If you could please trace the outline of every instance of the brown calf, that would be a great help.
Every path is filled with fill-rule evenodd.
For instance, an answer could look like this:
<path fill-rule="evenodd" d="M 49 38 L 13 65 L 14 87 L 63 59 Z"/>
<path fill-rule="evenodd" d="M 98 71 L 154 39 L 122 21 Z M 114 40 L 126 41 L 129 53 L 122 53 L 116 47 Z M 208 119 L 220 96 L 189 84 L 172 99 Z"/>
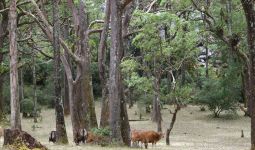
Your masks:
<path fill-rule="evenodd" d="M 152 145 L 155 145 L 160 139 L 164 137 L 164 136 L 161 132 L 149 131 L 142 131 L 144 132 L 140 132 L 139 135 L 141 139 L 141 142 L 144 143 L 146 149 L 147 147 L 148 149 L 148 143 L 152 143 Z"/>

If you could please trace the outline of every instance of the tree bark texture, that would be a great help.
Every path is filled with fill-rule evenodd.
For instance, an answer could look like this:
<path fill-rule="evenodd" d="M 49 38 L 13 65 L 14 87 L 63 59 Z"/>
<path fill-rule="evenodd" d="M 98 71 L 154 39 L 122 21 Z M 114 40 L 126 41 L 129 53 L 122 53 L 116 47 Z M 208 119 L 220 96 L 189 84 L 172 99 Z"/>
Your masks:
<path fill-rule="evenodd" d="M 177 106 L 174 113 L 173 112 L 172 120 L 169 127 L 166 132 L 166 144 L 169 145 L 170 145 L 170 138 L 169 140 L 170 134 L 171 132 L 175 123 L 178 111 L 180 110 L 180 107 L 177 103 Z"/>
<path fill-rule="evenodd" d="M 121 134 L 124 144 L 128 146 L 131 146 L 130 128 L 129 120 L 127 111 L 127 107 L 126 102 L 124 96 L 124 86 L 122 81 L 123 81 L 121 77 L 120 79 L 120 85 L 121 83 L 120 87 L 121 97 L 121 102 L 120 106 L 121 111 L 120 115 L 121 121 Z"/>
<path fill-rule="evenodd" d="M 105 14 L 103 32 L 102 30 L 99 46 L 98 53 L 98 57 L 99 75 L 100 81 L 102 89 L 102 101 L 100 123 L 100 127 L 104 127 L 109 126 L 109 103 L 107 82 L 106 67 L 106 48 L 108 32 L 110 17 L 110 0 L 106 0 L 106 5 Z"/>
<path fill-rule="evenodd" d="M 56 142 L 60 144 L 67 144 L 68 142 L 67 134 L 66 130 L 63 105 L 61 98 L 61 80 L 60 55 L 60 44 L 59 40 L 60 34 L 60 27 L 59 12 L 59 8 L 58 3 L 59 5 L 59 0 L 52 0 L 53 5 L 53 39 L 54 59 L 54 78 L 55 104 L 56 124 L 56 134 L 57 132 L 56 138 Z"/>
<path fill-rule="evenodd" d="M 154 86 L 154 93 L 153 106 L 152 117 L 152 121 L 156 122 L 157 124 L 157 130 L 158 132 L 162 132 L 162 118 L 161 114 L 160 99 L 160 79 L 159 75 L 155 73 Z"/>
<path fill-rule="evenodd" d="M 123 141 L 127 146 L 131 146 L 130 127 L 128 115 L 127 111 L 126 100 L 124 94 L 124 86 L 122 76 L 120 73 L 119 83 L 120 93 L 120 99 L 121 101 L 120 106 L 121 114 L 120 112 L 121 128 L 121 134 Z M 125 7 L 124 12 L 124 16 L 122 20 L 122 38 L 123 36 L 122 43 L 122 49 L 120 49 L 119 57 L 120 61 L 121 61 L 125 54 L 128 48 L 128 39 L 126 36 L 128 33 L 128 28 L 132 14 L 133 10 L 134 12 L 134 7 L 133 3 L 132 3 Z"/>
<path fill-rule="evenodd" d="M 64 84 L 63 91 L 64 89 L 63 95 L 64 103 L 63 101 L 64 109 L 64 114 L 66 115 L 70 115 L 69 97 L 68 92 L 68 83 L 67 78 L 65 72 L 64 74 Z M 64 40 L 68 40 L 69 32 L 69 21 L 67 21 L 69 20 L 65 21 L 61 29 L 62 29 L 62 36 Z M 71 62 L 68 54 L 65 50 L 64 53 L 64 54 L 71 68 L 72 68 L 72 65 L 69 63 Z M 64 16 L 67 17 L 68 17 L 68 13 L 66 8 L 64 11 Z"/>
<path fill-rule="evenodd" d="M 18 72 L 18 59 L 17 40 L 17 15 L 16 0 L 12 0 L 10 3 L 9 18 L 9 41 L 10 45 L 9 49 L 10 53 L 10 78 L 11 98 L 11 128 L 13 129 L 17 129 L 21 130 L 20 108 L 19 97 L 19 91 Z"/>
<path fill-rule="evenodd" d="M 37 123 L 37 103 L 36 88 L 36 66 L 35 62 L 36 64 L 35 59 L 35 51 L 33 48 L 32 52 L 33 50 L 32 55 L 32 66 L 33 82 L 33 108 L 34 106 L 33 110 L 34 108 L 33 113 L 34 123 Z"/>
<path fill-rule="evenodd" d="M 254 1 L 241 0 L 242 6 L 245 14 L 247 25 L 247 39 L 250 57 L 249 58 L 251 66 L 248 72 L 248 74 L 250 74 L 249 80 L 250 85 L 249 83 L 249 104 L 251 115 L 250 113 L 251 119 L 251 150 L 255 150 L 255 108 L 254 110 L 255 102 L 255 18 Z"/>
<path fill-rule="evenodd" d="M 121 104 L 120 94 L 120 66 L 119 68 L 120 62 L 120 52 L 122 52 L 122 13 L 120 1 L 116 0 L 111 0 L 111 29 L 112 27 L 111 34 L 111 45 L 110 58 L 109 87 L 110 112 L 110 119 L 111 137 L 113 141 L 118 142 L 122 142 L 121 131 L 121 127 L 120 112 L 121 112 L 120 108 Z"/>

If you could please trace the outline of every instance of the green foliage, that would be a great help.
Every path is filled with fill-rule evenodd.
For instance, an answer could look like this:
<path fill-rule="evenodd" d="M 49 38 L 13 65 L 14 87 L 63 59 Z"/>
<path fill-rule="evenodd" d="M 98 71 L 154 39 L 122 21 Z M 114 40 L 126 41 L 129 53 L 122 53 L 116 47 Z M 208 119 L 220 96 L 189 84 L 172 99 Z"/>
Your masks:
<path fill-rule="evenodd" d="M 91 130 L 94 134 L 102 136 L 110 136 L 110 129 L 106 127 L 107 128 L 92 128 Z"/>
<path fill-rule="evenodd" d="M 171 92 L 171 93 L 166 96 L 168 96 L 170 101 L 167 103 L 175 103 L 175 101 L 178 103 L 182 104 L 186 104 L 192 101 L 194 96 L 193 87 L 193 85 L 187 85 L 183 86 L 176 86 L 175 90 Z"/>
<path fill-rule="evenodd" d="M 33 117 L 35 115 L 34 112 L 34 105 L 33 100 L 29 99 L 23 99 L 25 100 L 21 101 L 21 112 L 22 112 L 24 117 L 29 117 L 27 116 Z M 36 115 L 37 115 L 41 112 L 41 108 L 38 104 L 37 106 L 37 110 Z"/>
<path fill-rule="evenodd" d="M 215 117 L 219 117 L 220 113 L 225 110 L 228 111 L 232 111 L 234 112 L 236 110 L 238 101 L 240 101 L 241 97 L 240 76 L 238 76 L 238 66 L 233 66 L 223 71 L 226 71 L 221 78 L 211 78 L 205 81 L 202 90 L 198 93 L 196 101 L 201 104 L 208 106 L 209 110 L 210 110 L 214 113 Z"/>

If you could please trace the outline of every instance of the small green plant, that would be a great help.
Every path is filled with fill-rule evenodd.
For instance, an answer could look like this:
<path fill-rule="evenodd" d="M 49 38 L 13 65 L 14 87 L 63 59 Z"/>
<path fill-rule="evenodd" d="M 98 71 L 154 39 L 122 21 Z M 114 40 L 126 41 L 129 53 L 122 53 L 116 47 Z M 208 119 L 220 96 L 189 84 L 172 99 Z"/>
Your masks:
<path fill-rule="evenodd" d="M 110 136 L 110 129 L 106 127 L 107 128 L 92 128 L 91 130 L 94 134 L 102 136 Z"/>

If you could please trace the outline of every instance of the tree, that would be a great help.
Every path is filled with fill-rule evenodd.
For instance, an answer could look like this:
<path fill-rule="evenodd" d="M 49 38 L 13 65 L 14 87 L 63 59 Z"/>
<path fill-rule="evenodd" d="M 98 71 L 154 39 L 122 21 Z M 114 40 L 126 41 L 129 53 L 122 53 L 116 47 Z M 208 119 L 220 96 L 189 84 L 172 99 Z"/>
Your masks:
<path fill-rule="evenodd" d="M 122 20 L 123 10 L 131 1 L 132 0 L 127 0 L 123 2 L 115 0 L 111 0 L 111 40 L 110 60 L 109 81 L 109 89 L 110 111 L 110 120 L 111 136 L 112 140 L 117 142 L 121 142 L 123 141 L 126 145 L 130 145 L 130 136 L 128 128 L 124 128 L 127 129 L 124 133 L 124 129 L 123 126 L 129 127 L 128 118 L 126 110 L 126 106 L 124 100 L 122 99 L 123 97 L 123 93 L 122 78 L 120 72 L 120 63 L 121 59 L 123 56 L 122 25 Z M 121 121 L 124 120 L 124 122 Z"/>
<path fill-rule="evenodd" d="M 10 4 L 9 17 L 9 37 L 10 47 L 9 46 L 10 53 L 10 73 L 11 101 L 11 126 L 13 129 L 17 129 L 21 130 L 20 108 L 19 97 L 19 91 L 18 72 L 18 59 L 17 40 L 17 13 L 16 0 L 12 0 Z"/>
<path fill-rule="evenodd" d="M 111 29 L 112 27 L 111 34 L 111 44 L 110 57 L 109 88 L 110 112 L 110 119 L 111 137 L 113 141 L 120 142 L 122 141 L 121 133 L 120 106 L 120 73 L 119 68 L 120 60 L 120 56 L 122 45 L 122 15 L 121 2 L 116 0 L 111 0 Z"/>
<path fill-rule="evenodd" d="M 86 10 L 85 4 L 83 1 L 79 1 L 79 7 L 77 8 L 72 0 L 68 0 L 68 6 L 72 13 L 74 28 L 75 36 L 79 39 L 75 41 L 75 53 L 71 50 L 62 38 L 59 39 L 60 43 L 63 48 L 73 60 L 76 65 L 76 72 L 74 75 L 76 76 L 74 79 L 73 74 L 70 65 L 65 56 L 66 55 L 61 55 L 61 60 L 63 64 L 68 81 L 69 93 L 70 111 L 73 129 L 73 133 L 74 141 L 77 142 L 77 139 L 80 134 L 80 130 L 85 128 L 89 130 L 89 127 L 97 127 L 96 115 L 95 114 L 94 101 L 92 88 L 92 84 L 90 70 L 90 54 L 88 45 L 89 35 L 101 31 L 88 29 L 89 27 Z M 39 18 L 28 12 L 24 10 L 21 11 L 30 16 L 34 19 L 50 41 L 53 42 L 52 29 L 51 25 L 50 25 L 42 12 L 35 1 L 31 0 L 32 4 L 34 5 Z"/>
<path fill-rule="evenodd" d="M 255 64 L 255 35 L 254 37 L 255 31 L 255 25 L 254 27 L 255 20 L 254 1 L 251 1 L 241 0 L 242 5 L 246 19 L 247 27 L 247 39 L 249 54 L 250 67 L 248 69 L 247 74 L 248 72 L 249 86 L 249 92 L 248 90 L 249 96 L 248 98 L 249 102 L 250 108 L 251 126 L 251 150 L 255 150 L 255 107 Z"/>
<path fill-rule="evenodd" d="M 57 143 L 66 144 L 68 143 L 68 141 L 65 124 L 64 113 L 63 105 L 61 97 L 61 76 L 60 61 L 61 63 L 60 56 L 60 44 L 59 40 L 60 34 L 60 28 L 59 11 L 59 7 L 58 5 L 60 1 L 58 0 L 52 0 L 53 5 L 53 39 L 54 59 L 54 78 L 55 98 L 55 104 L 56 124 L 56 128 L 57 136 L 56 134 Z"/>
<path fill-rule="evenodd" d="M 102 31 L 99 45 L 98 52 L 98 60 L 99 76 L 102 89 L 102 101 L 101 112 L 100 123 L 100 127 L 105 127 L 109 125 L 109 106 L 108 89 L 107 85 L 106 66 L 106 48 L 108 32 L 109 25 L 110 19 L 110 0 L 106 0 L 105 4 L 106 6 L 105 11 L 105 15 L 103 31 Z"/>

